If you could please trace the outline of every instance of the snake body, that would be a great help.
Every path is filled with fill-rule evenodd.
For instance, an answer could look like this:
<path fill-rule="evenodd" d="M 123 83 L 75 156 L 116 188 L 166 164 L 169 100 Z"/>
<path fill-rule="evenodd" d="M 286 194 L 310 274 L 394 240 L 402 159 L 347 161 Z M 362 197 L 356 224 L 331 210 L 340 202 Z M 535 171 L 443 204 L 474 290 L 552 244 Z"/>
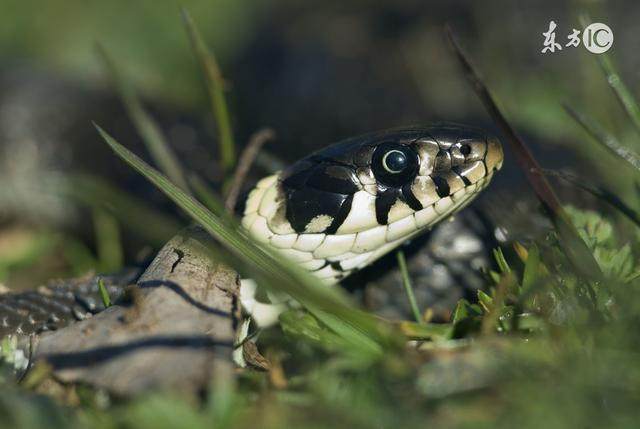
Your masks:
<path fill-rule="evenodd" d="M 495 172 L 502 166 L 503 154 L 499 140 L 478 129 L 459 125 L 438 124 L 433 126 L 392 129 L 356 137 L 337 143 L 301 159 L 282 171 L 260 180 L 249 194 L 241 211 L 242 225 L 256 241 L 269 244 L 285 257 L 305 268 L 328 284 L 334 284 L 366 266 L 465 206 L 489 184 Z M 57 328 L 101 309 L 97 301 L 97 282 L 96 278 L 85 280 L 82 287 L 72 284 L 55 286 L 35 291 L 0 294 L 0 336 L 16 333 L 27 334 Z M 255 301 L 253 288 L 242 302 L 250 312 L 261 305 Z M 129 277 L 122 285 L 110 284 L 112 296 L 132 281 Z"/>

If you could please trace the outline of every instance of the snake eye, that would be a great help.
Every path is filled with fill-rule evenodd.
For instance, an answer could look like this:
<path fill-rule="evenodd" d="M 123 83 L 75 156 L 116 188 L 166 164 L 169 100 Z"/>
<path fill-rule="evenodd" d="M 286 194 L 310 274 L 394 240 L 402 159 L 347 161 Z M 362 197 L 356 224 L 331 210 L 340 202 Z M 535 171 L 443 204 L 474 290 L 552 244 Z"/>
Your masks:
<path fill-rule="evenodd" d="M 417 154 L 410 146 L 393 143 L 383 143 L 377 147 L 372 156 L 372 170 L 376 178 L 383 184 L 389 186 L 398 186 L 406 183 L 413 179 L 418 169 L 418 158 Z"/>
<path fill-rule="evenodd" d="M 467 144 L 462 144 L 460 148 L 460 153 L 461 151 L 462 155 L 467 156 L 471 153 L 471 147 Z"/>
<path fill-rule="evenodd" d="M 391 150 L 384 154 L 382 161 L 382 165 L 384 169 L 388 172 L 392 174 L 397 174 L 402 172 L 406 168 L 407 164 L 407 158 L 403 152 L 399 150 Z"/>

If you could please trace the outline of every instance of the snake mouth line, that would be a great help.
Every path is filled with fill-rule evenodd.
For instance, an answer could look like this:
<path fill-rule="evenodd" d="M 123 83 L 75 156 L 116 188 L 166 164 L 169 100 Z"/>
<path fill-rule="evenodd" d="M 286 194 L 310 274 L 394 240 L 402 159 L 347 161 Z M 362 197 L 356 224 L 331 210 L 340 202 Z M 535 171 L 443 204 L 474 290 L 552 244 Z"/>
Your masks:
<path fill-rule="evenodd" d="M 372 263 L 407 240 L 412 238 L 469 204 L 477 194 L 487 186 L 493 177 L 494 171 L 448 197 L 441 198 L 420 210 L 414 211 L 386 225 L 380 225 L 354 232 L 341 234 L 311 233 L 302 233 L 279 234 L 270 227 L 268 218 L 262 215 L 259 208 L 252 213 L 245 214 L 243 225 L 253 237 L 262 242 L 270 245 L 286 258 L 300 265 L 328 283 L 335 283 L 350 274 Z M 269 196 L 268 188 L 260 188 L 263 199 Z"/>

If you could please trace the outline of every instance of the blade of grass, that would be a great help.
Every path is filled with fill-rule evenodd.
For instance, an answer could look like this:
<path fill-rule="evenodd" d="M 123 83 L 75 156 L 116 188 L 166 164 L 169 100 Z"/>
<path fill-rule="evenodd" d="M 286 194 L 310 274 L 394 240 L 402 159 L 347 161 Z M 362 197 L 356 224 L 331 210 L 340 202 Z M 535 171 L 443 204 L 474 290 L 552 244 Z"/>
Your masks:
<path fill-rule="evenodd" d="M 94 207 L 93 212 L 93 220 L 95 233 L 97 253 L 100 272 L 114 272 L 122 268 L 124 259 L 122 249 L 122 244 L 120 238 L 120 231 L 118 223 L 115 217 L 103 208 L 98 207 Z"/>
<path fill-rule="evenodd" d="M 397 260 L 401 274 L 404 288 L 414 317 L 417 323 L 419 324 L 423 323 L 423 319 L 419 310 L 413 289 L 409 274 L 405 256 L 403 250 L 399 250 L 396 252 Z"/>
<path fill-rule="evenodd" d="M 594 140 L 602 145 L 617 157 L 621 158 L 637 170 L 640 170 L 640 156 L 633 151 L 623 146 L 614 136 L 609 133 L 594 119 L 589 117 L 566 104 L 563 105 L 565 110 Z"/>
<path fill-rule="evenodd" d="M 228 213 L 233 213 L 235 209 L 242 186 L 251 167 L 264 144 L 275 137 L 274 131 L 268 128 L 257 131 L 251 136 L 247 145 L 241 155 L 226 196 L 225 203 L 225 207 Z"/>
<path fill-rule="evenodd" d="M 511 272 L 511 269 L 507 262 L 503 252 L 502 248 L 498 247 L 494 249 L 493 250 L 492 254 L 493 252 L 494 259 L 496 262 L 502 274 L 506 274 Z"/>
<path fill-rule="evenodd" d="M 451 338 L 452 329 L 453 329 L 451 324 L 422 323 L 415 323 L 407 321 L 398 322 L 399 328 L 409 339 L 418 340 L 447 340 Z"/>
<path fill-rule="evenodd" d="M 62 183 L 52 184 L 52 189 L 56 192 L 61 192 L 74 200 L 92 207 L 99 206 L 106 207 L 120 222 L 121 226 L 126 227 L 136 235 L 143 238 L 154 246 L 161 246 L 172 236 L 184 226 L 176 219 L 157 210 L 143 202 L 114 187 L 105 181 L 96 177 L 87 175 L 70 176 Z"/>
<path fill-rule="evenodd" d="M 540 276 L 540 266 L 541 266 L 539 250 L 536 245 L 532 245 L 528 251 L 527 260 L 526 258 L 524 269 L 522 281 L 522 293 L 528 293 L 533 287 L 537 283 Z"/>
<path fill-rule="evenodd" d="M 0 246 L 0 282 L 6 281 L 8 275 L 14 270 L 28 269 L 36 264 L 41 258 L 45 257 L 49 254 L 57 251 L 57 247 L 64 242 L 65 237 L 61 234 L 44 230 L 37 230 L 31 231 L 16 229 L 14 236 L 10 230 L 4 229 L 2 239 L 6 240 L 4 244 Z M 9 238 L 13 235 L 14 239 Z"/>
<path fill-rule="evenodd" d="M 398 343 L 390 333 L 391 327 L 382 323 L 366 313 L 347 304 L 346 298 L 336 289 L 329 288 L 300 268 L 282 260 L 267 249 L 251 241 L 242 231 L 238 224 L 234 228 L 213 214 L 200 203 L 174 185 L 164 176 L 116 141 L 96 124 L 96 129 L 116 154 L 156 186 L 215 238 L 236 257 L 238 262 L 244 262 L 257 276 L 258 281 L 266 279 L 264 286 L 287 294 L 299 302 L 329 327 L 346 338 L 361 351 L 373 356 L 379 356 L 383 347 Z"/>
<path fill-rule="evenodd" d="M 564 172 L 545 169 L 541 172 L 548 176 L 557 178 L 565 181 L 587 192 L 610 205 L 617 210 L 635 224 L 640 227 L 640 214 L 623 201 L 615 194 L 603 188 L 591 184 L 580 177 Z"/>
<path fill-rule="evenodd" d="M 538 162 L 506 119 L 498 107 L 486 86 L 468 57 L 463 51 L 456 39 L 451 28 L 447 25 L 446 33 L 455 55 L 468 81 L 482 102 L 487 111 L 505 135 L 516 157 L 517 162 L 553 224 L 560 238 L 560 243 L 564 251 L 568 256 L 575 271 L 583 277 L 592 280 L 601 280 L 603 275 L 593 256 L 564 211 L 554 191 L 545 177 L 537 173 L 540 169 Z"/>
<path fill-rule="evenodd" d="M 69 265 L 72 273 L 76 276 L 80 276 L 92 271 L 99 265 L 97 260 L 91 250 L 80 240 L 70 236 L 63 239 L 62 253 L 64 258 Z"/>
<path fill-rule="evenodd" d="M 111 302 L 109 294 L 104 284 L 104 280 L 101 278 L 99 279 L 98 280 L 98 286 L 101 299 L 105 308 L 107 308 L 111 306 Z"/>
<path fill-rule="evenodd" d="M 212 108 L 212 112 L 217 125 L 220 149 L 221 163 L 224 172 L 229 172 L 234 167 L 236 159 L 236 154 L 235 145 L 227 103 L 225 98 L 224 89 L 224 80 L 216 59 L 213 54 L 208 48 L 193 20 L 187 10 L 183 8 L 182 13 L 183 21 L 195 54 L 202 68 Z"/>
<path fill-rule="evenodd" d="M 507 272 L 502 277 L 500 281 L 496 286 L 492 301 L 492 305 L 482 319 L 481 331 L 483 335 L 488 335 L 494 333 L 497 327 L 500 327 L 504 331 L 504 327 L 500 319 L 501 314 L 504 310 L 504 304 L 505 298 L 509 289 L 509 285 L 515 281 L 513 274 L 511 272 Z M 478 291 L 479 295 L 482 291 Z"/>
<path fill-rule="evenodd" d="M 635 98 L 624 83 L 616 69 L 615 65 L 607 53 L 602 53 L 595 56 L 607 80 L 607 82 L 615 94 L 638 133 L 640 133 L 640 107 Z M 587 14 L 582 14 L 579 19 L 582 26 L 586 28 L 591 21 Z"/>
<path fill-rule="evenodd" d="M 116 63 L 103 46 L 98 43 L 97 50 L 107 68 L 126 110 L 154 161 L 163 172 L 176 184 L 185 191 L 189 190 L 184 174 L 183 169 L 160 128 L 156 122 L 144 108 L 133 86 L 125 79 Z"/>
<path fill-rule="evenodd" d="M 595 55 L 607 79 L 608 83 L 615 93 L 618 99 L 622 105 L 635 128 L 640 134 L 640 108 L 634 97 L 626 86 L 615 68 L 611 59 L 607 54 Z"/>
<path fill-rule="evenodd" d="M 195 194 L 196 198 L 200 201 L 213 213 L 218 216 L 223 216 L 226 212 L 225 207 L 219 196 L 218 197 L 213 189 L 207 185 L 201 177 L 195 174 L 191 174 L 188 179 L 189 183 Z"/>

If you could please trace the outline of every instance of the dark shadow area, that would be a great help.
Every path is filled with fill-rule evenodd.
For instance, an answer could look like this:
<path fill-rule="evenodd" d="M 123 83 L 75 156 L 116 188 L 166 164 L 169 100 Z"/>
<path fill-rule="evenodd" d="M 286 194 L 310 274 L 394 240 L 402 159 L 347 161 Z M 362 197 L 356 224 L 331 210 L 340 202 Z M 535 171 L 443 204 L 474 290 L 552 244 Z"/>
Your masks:
<path fill-rule="evenodd" d="M 79 352 L 61 353 L 43 355 L 40 357 L 53 366 L 56 370 L 92 366 L 113 359 L 144 349 L 155 348 L 182 349 L 207 349 L 215 347 L 233 348 L 233 342 L 217 341 L 207 336 L 189 336 L 183 337 L 161 336 L 155 336 L 142 340 L 134 341 L 119 345 L 106 346 Z"/>
<path fill-rule="evenodd" d="M 205 305 L 194 299 L 178 284 L 174 282 L 165 280 L 153 280 L 149 281 L 145 281 L 138 284 L 138 288 L 147 289 L 152 288 L 165 287 L 174 292 L 189 304 L 201 311 L 211 314 L 213 314 L 224 317 L 231 317 L 231 314 Z"/>

